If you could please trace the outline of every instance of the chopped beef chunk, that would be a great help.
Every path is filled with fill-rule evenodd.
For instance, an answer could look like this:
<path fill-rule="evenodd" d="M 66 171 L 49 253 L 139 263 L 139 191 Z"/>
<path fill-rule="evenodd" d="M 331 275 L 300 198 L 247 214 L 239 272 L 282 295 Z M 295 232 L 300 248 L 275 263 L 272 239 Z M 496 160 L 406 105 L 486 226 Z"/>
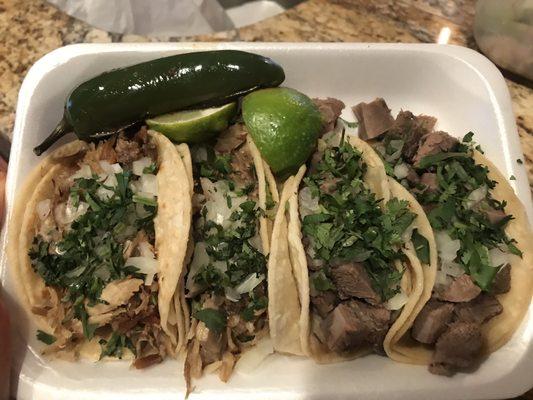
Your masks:
<path fill-rule="evenodd" d="M 247 146 L 243 146 L 234 152 L 231 161 L 231 167 L 232 171 L 230 175 L 230 179 L 236 183 L 242 185 L 255 184 L 255 172 L 253 164 L 253 159 L 251 154 Z"/>
<path fill-rule="evenodd" d="M 318 107 L 322 118 L 323 128 L 324 133 L 331 131 L 335 126 L 337 120 L 345 106 L 343 102 L 337 99 L 329 97 L 325 99 L 313 99 L 314 104 Z"/>
<path fill-rule="evenodd" d="M 427 156 L 449 151 L 453 150 L 453 149 L 458 142 L 457 138 L 454 138 L 447 133 L 442 131 L 438 131 L 427 134 L 421 139 L 420 144 L 416 153 L 413 159 L 414 165 L 418 164 L 422 158 Z"/>
<path fill-rule="evenodd" d="M 418 185 L 420 182 L 420 178 L 414 169 L 408 164 L 404 164 L 407 165 L 408 171 L 408 173 L 406 177 L 407 181 L 414 186 Z"/>
<path fill-rule="evenodd" d="M 453 304 L 432 300 L 430 300 L 424 307 L 415 319 L 412 329 L 411 334 L 412 337 L 419 342 L 427 344 L 434 344 L 438 338 L 446 329 L 452 319 L 454 307 Z"/>
<path fill-rule="evenodd" d="M 334 282 L 341 299 L 347 299 L 351 297 L 355 297 L 366 300 L 371 304 L 377 304 L 381 301 L 380 297 L 373 288 L 370 278 L 362 263 L 351 262 L 349 263 L 345 263 L 332 268 L 331 273 L 333 282 Z"/>
<path fill-rule="evenodd" d="M 494 294 L 501 294 L 509 292 L 511 285 L 511 264 L 507 264 L 501 268 L 495 276 L 492 282 L 491 292 Z"/>
<path fill-rule="evenodd" d="M 372 306 L 360 301 L 352 300 L 347 302 L 339 304 L 322 323 L 322 329 L 325 334 L 326 344 L 330 350 L 338 352 L 345 352 L 355 350 L 360 346 L 364 344 L 379 345 L 387 331 L 390 323 L 390 311 L 380 306 Z"/>
<path fill-rule="evenodd" d="M 503 308 L 499 301 L 492 295 L 483 293 L 473 300 L 469 302 L 456 304 L 454 311 L 457 320 L 464 322 L 473 322 L 481 324 L 500 314 L 503 310 Z"/>
<path fill-rule="evenodd" d="M 201 335 L 202 337 L 200 341 L 200 354 L 203 364 L 206 365 L 221 359 L 227 341 L 225 337 L 225 333 L 218 333 L 208 328 L 206 334 Z"/>
<path fill-rule="evenodd" d="M 244 124 L 237 123 L 227 128 L 218 138 L 216 143 L 214 147 L 215 151 L 221 153 L 227 153 L 231 152 L 236 149 L 243 144 L 246 140 L 247 131 Z"/>
<path fill-rule="evenodd" d="M 499 210 L 491 208 L 486 211 L 487 218 L 492 225 L 497 225 L 507 216 L 503 210 Z"/>
<path fill-rule="evenodd" d="M 400 111 L 397 116 L 392 127 L 389 131 L 388 136 L 396 138 L 400 138 L 404 140 L 404 145 L 402 149 L 403 154 L 407 160 L 411 160 L 416 153 L 421 138 L 427 134 L 432 132 L 437 119 L 435 118 L 423 115 L 416 117 L 409 111 Z"/>
<path fill-rule="evenodd" d="M 434 297 L 440 300 L 452 302 L 467 302 L 472 300 L 478 296 L 481 292 L 481 289 L 474 283 L 469 275 L 463 274 L 453 280 L 451 284 L 446 287 L 438 287 L 434 292 Z"/>
<path fill-rule="evenodd" d="M 327 193 L 330 194 L 334 193 L 337 188 L 338 183 L 342 180 L 340 178 L 332 177 L 332 178 L 325 181 L 320 184 L 320 189 L 323 193 Z"/>
<path fill-rule="evenodd" d="M 481 352 L 483 341 L 479 325 L 475 323 L 463 322 L 455 322 L 449 326 L 447 330 L 440 336 L 436 343 L 435 350 L 431 364 L 429 368 L 430 372 L 436 374 L 449 376 L 458 370 L 474 366 Z"/>
<path fill-rule="evenodd" d="M 141 152 L 141 148 L 137 142 L 133 140 L 128 139 L 122 132 L 118 137 L 115 147 L 115 151 L 117 156 L 117 162 L 124 164 L 129 164 L 136 160 L 140 158 L 142 154 Z"/>
<path fill-rule="evenodd" d="M 360 137 L 364 140 L 368 140 L 378 137 L 389 130 L 393 126 L 394 118 L 392 117 L 391 112 L 383 98 L 377 98 L 369 103 L 362 102 L 353 107 L 352 109 L 359 122 L 359 128 L 358 132 Z"/>
<path fill-rule="evenodd" d="M 310 297 L 311 302 L 317 312 L 322 318 L 326 318 L 329 312 L 333 310 L 338 302 L 337 297 L 333 291 L 329 290 L 328 291 L 320 292 L 318 295 Z"/>
<path fill-rule="evenodd" d="M 431 193 L 436 192 L 439 188 L 439 186 L 437 178 L 437 174 L 428 172 L 421 175 L 420 179 L 420 183 L 426 186 L 426 191 L 427 191 Z"/>
<path fill-rule="evenodd" d="M 153 354 L 137 359 L 133 362 L 133 366 L 137 369 L 143 369 L 159 363 L 163 361 L 162 357 L 158 354 Z"/>

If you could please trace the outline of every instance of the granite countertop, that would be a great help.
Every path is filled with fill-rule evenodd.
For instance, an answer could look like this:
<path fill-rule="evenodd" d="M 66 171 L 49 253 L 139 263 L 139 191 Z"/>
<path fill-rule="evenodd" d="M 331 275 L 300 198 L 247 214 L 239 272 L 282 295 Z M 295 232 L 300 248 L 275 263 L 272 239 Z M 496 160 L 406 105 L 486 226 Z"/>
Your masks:
<path fill-rule="evenodd" d="M 147 38 L 139 36 L 111 34 L 91 27 L 85 23 L 70 17 L 42 0 L 0 0 L 0 58 L 0 134 L 11 137 L 13 126 L 17 96 L 21 83 L 29 67 L 40 57 L 54 49 L 67 44 L 89 42 L 196 41 L 247 41 L 332 42 L 436 42 L 442 27 L 448 27 L 451 31 L 449 43 L 476 48 L 472 33 L 475 0 L 309 0 L 284 13 L 250 26 L 217 34 L 180 38 L 159 37 Z M 512 99 L 513 107 L 529 173 L 530 183 L 533 187 L 533 91 L 531 83 L 522 84 L 506 78 Z M 533 390 L 521 398 L 533 400 Z"/>

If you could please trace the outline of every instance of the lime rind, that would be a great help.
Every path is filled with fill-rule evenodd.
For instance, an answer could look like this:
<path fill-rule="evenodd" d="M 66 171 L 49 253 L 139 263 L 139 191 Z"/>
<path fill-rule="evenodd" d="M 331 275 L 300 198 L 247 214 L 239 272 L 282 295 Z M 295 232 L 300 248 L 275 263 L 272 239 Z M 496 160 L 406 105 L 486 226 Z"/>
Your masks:
<path fill-rule="evenodd" d="M 179 143 L 198 143 L 208 140 L 228 127 L 229 123 L 237 113 L 237 103 L 235 102 L 218 107 L 196 110 L 186 110 L 162 115 L 146 120 L 148 127 L 163 134 L 168 137 L 173 141 Z"/>

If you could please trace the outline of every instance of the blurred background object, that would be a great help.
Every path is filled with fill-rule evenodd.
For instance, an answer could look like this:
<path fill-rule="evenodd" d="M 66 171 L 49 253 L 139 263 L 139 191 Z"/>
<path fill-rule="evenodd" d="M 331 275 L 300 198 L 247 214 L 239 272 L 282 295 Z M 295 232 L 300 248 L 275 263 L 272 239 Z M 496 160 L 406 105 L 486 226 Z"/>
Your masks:
<path fill-rule="evenodd" d="M 228 30 L 251 24 L 280 13 L 302 1 L 302 0 L 156 0 L 149 1 L 142 0 L 47 0 L 68 14 L 102 30 L 120 34 L 130 34 L 157 37 L 158 36 L 180 36 L 205 34 Z"/>
<path fill-rule="evenodd" d="M 479 47 L 487 57 L 500 66 L 512 72 L 533 80 L 533 0 L 478 0 L 476 6 L 476 12 L 474 28 L 474 36 Z"/>

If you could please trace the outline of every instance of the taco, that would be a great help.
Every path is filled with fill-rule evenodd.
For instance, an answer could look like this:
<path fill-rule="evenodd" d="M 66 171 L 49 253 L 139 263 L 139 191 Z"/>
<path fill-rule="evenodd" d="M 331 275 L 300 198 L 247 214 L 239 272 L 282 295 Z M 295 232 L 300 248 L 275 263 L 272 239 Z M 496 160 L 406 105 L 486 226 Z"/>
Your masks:
<path fill-rule="evenodd" d="M 317 152 L 312 156 L 309 167 L 302 166 L 296 175 L 288 179 L 284 186 L 274 226 L 269 269 L 269 274 L 291 277 L 296 283 L 296 290 L 271 292 L 271 303 L 286 303 L 285 312 L 288 317 L 271 315 L 271 319 L 279 323 L 277 330 L 287 335 L 273 336 L 274 348 L 278 351 L 309 356 L 322 364 L 352 359 L 374 351 L 382 355 L 394 342 L 396 333 L 409 323 L 410 316 L 422 293 L 425 272 L 434 270 L 436 257 L 434 239 L 426 218 L 416 201 L 398 184 L 386 176 L 383 163 L 369 146 L 357 138 L 345 134 L 343 129 L 336 129 L 319 139 Z M 338 128 L 345 125 L 339 120 Z"/>
<path fill-rule="evenodd" d="M 271 287 L 267 279 L 267 262 L 270 245 L 271 222 L 278 200 L 278 194 L 274 178 L 242 124 L 236 123 L 223 132 L 215 142 L 195 146 L 191 148 L 192 159 L 188 168 L 194 189 L 192 233 L 190 243 L 190 260 L 186 266 L 185 297 L 190 310 L 184 310 L 191 318 L 184 375 L 190 392 L 192 379 L 200 377 L 204 371 L 217 372 L 222 381 L 228 380 L 237 361 L 253 350 L 267 354 L 273 352 L 269 337 L 268 302 Z"/>
<path fill-rule="evenodd" d="M 388 353 L 391 358 L 398 361 L 427 364 L 432 373 L 446 375 L 476 367 L 481 359 L 506 343 L 517 329 L 531 303 L 533 280 L 533 263 L 530 243 L 533 239 L 525 211 L 507 180 L 484 155 L 480 147 L 474 144 L 471 131 L 460 141 L 445 132 L 433 130 L 437 119 L 424 115 L 416 116 L 408 111 L 401 111 L 394 120 L 383 98 L 369 103 L 361 103 L 353 108 L 359 122 L 359 134 L 371 143 L 383 159 L 388 173 L 412 193 L 424 208 L 433 229 L 438 251 L 438 267 L 435 275 L 427 277 L 424 283 L 424 290 L 409 328 Z"/>
<path fill-rule="evenodd" d="M 39 164 L 26 181 L 17 198 L 10 226 L 8 249 L 10 267 L 14 269 L 22 300 L 38 329 L 37 338 L 47 344 L 42 353 L 68 359 L 131 358 L 136 368 L 144 368 L 174 354 L 183 346 L 186 334 L 183 316 L 175 304 L 183 282 L 182 267 L 186 254 L 191 212 L 191 193 L 184 161 L 172 143 L 162 135 L 142 129 L 133 136 L 124 135 L 95 144 L 75 141 L 58 148 Z"/>

